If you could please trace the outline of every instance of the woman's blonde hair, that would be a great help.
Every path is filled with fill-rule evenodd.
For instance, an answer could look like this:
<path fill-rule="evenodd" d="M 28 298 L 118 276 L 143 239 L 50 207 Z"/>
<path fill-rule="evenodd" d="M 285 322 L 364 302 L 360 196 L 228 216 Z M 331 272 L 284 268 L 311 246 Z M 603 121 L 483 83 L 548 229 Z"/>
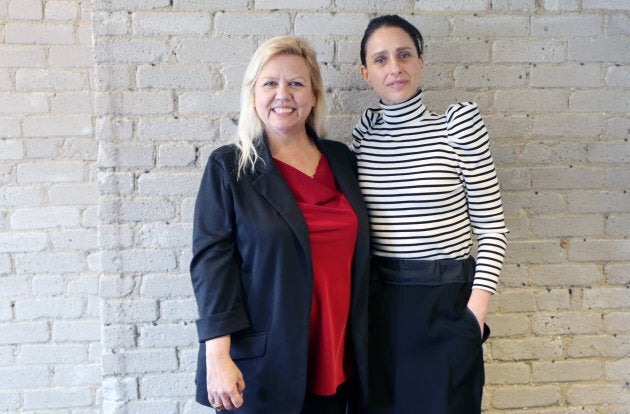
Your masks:
<path fill-rule="evenodd" d="M 306 121 L 306 125 L 312 129 L 319 136 L 323 136 L 325 132 L 326 114 L 326 106 L 323 89 L 323 83 L 316 53 L 305 40 L 291 36 L 278 36 L 265 41 L 254 53 L 246 69 L 243 79 L 240 98 L 241 104 L 236 144 L 241 151 L 238 168 L 239 175 L 244 170 L 248 168 L 252 169 L 259 158 L 256 148 L 256 143 L 264 137 L 264 126 L 255 109 L 255 85 L 262 67 L 274 56 L 282 54 L 300 56 L 304 58 L 309 71 L 312 89 L 316 99 L 316 103 Z"/>

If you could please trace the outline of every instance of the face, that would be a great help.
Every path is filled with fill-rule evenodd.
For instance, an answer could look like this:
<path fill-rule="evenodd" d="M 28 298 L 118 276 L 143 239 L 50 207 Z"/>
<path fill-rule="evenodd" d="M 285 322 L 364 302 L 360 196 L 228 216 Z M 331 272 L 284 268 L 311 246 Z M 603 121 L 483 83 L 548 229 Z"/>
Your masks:
<path fill-rule="evenodd" d="M 290 138 L 305 131 L 306 120 L 316 103 L 315 93 L 312 88 L 310 74 L 305 60 L 302 56 L 281 54 L 272 57 L 262 67 L 254 87 L 255 109 L 263 124 L 269 138 Z"/>
<path fill-rule="evenodd" d="M 373 32 L 366 44 L 366 65 L 361 67 L 361 75 L 371 88 L 376 92 L 383 103 L 389 105 L 400 103 L 409 99 L 415 95 L 419 89 L 423 71 L 424 62 L 422 57 L 418 56 L 415 45 L 411 37 L 403 30 L 397 27 L 382 27 Z"/>

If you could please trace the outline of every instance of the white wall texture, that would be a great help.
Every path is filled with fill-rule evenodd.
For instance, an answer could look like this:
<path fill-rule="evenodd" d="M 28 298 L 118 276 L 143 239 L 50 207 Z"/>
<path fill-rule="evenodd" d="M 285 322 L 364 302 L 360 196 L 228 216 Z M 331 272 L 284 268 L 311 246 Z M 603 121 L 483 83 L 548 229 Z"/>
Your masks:
<path fill-rule="evenodd" d="M 483 405 L 486 413 L 543 413 L 622 414 L 630 410 L 630 0 L 27 0 L 0 0 L 0 412 L 67 414 L 120 413 L 208 413 L 193 401 L 193 374 L 196 355 L 195 306 L 188 274 L 193 204 L 200 175 L 210 151 L 234 137 L 240 81 L 246 63 L 256 46 L 273 35 L 293 34 L 308 38 L 318 51 L 327 89 L 330 137 L 348 142 L 352 127 L 365 107 L 376 101 L 358 75 L 358 51 L 361 34 L 371 16 L 398 12 L 418 25 L 426 38 L 425 102 L 437 112 L 459 99 L 478 101 L 491 135 L 491 145 L 500 175 L 510 235 L 509 253 L 499 292 L 492 301 L 492 338 L 486 343 L 487 381 Z"/>

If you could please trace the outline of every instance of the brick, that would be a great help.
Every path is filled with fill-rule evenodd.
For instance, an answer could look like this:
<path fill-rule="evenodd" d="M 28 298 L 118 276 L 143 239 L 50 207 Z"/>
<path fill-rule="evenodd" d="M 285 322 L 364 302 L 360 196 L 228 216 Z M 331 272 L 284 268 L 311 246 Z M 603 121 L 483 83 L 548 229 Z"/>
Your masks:
<path fill-rule="evenodd" d="M 172 219 L 175 215 L 174 207 L 170 203 L 158 198 L 145 197 L 143 198 L 137 198 L 130 200 L 103 200 L 100 206 L 100 210 L 99 217 L 104 221 L 116 220 L 120 222 L 155 221 Z"/>
<path fill-rule="evenodd" d="M 151 65 L 149 66 L 142 66 L 137 69 L 137 84 L 138 88 L 145 89 L 149 88 L 154 89 L 212 89 L 216 88 L 219 82 L 207 66 L 175 65 Z"/>
<path fill-rule="evenodd" d="M 28 252 L 41 251 L 45 249 L 48 243 L 46 234 L 37 232 L 16 232 L 6 233 L 0 233 L 0 252 L 6 252 L 10 253 L 21 252 Z"/>
<path fill-rule="evenodd" d="M 151 326 L 141 327 L 139 331 L 139 343 L 142 348 L 170 348 L 191 346 L 197 343 L 196 327 L 193 322 L 188 324 L 174 324 Z"/>
<path fill-rule="evenodd" d="M 67 227 L 75 227 L 79 226 L 79 212 L 77 209 L 68 207 L 48 207 L 44 208 L 40 208 L 20 209 L 15 211 L 11 216 L 11 225 L 13 229 L 20 230 L 40 229 L 44 228 Z"/>
<path fill-rule="evenodd" d="M 61 250 L 94 250 L 98 248 L 96 229 L 73 229 L 69 230 L 65 229 L 51 236 L 52 244 L 54 248 Z"/>
<path fill-rule="evenodd" d="M 584 289 L 584 307 L 587 309 L 619 309 L 630 308 L 630 296 L 628 293 L 628 287 L 624 288 L 617 287 L 611 288 L 597 288 Z"/>
<path fill-rule="evenodd" d="M 173 110 L 173 99 L 170 93 L 165 92 L 143 91 L 124 91 L 126 92 L 97 93 L 95 97 L 95 111 L 96 115 L 133 115 L 170 114 Z"/>
<path fill-rule="evenodd" d="M 616 334 L 622 334 L 626 332 L 630 322 L 630 312 L 628 312 L 623 310 L 619 312 L 612 312 L 604 315 L 604 319 L 605 331 L 609 333 Z"/>
<path fill-rule="evenodd" d="M 17 274 L 48 273 L 52 268 L 56 274 L 75 273 L 79 273 L 84 270 L 84 260 L 80 254 L 75 252 L 54 253 L 52 252 L 48 253 L 41 252 L 37 253 L 29 253 L 19 254 L 15 256 L 15 268 Z"/>
<path fill-rule="evenodd" d="M 497 173 L 502 189 L 507 191 L 516 190 L 526 190 L 531 188 L 532 184 L 531 175 L 529 170 L 523 169 L 519 169 L 509 168 L 505 169 L 501 168 L 497 168 Z"/>
<path fill-rule="evenodd" d="M 495 92 L 495 110 L 508 113 L 517 112 L 538 113 L 563 112 L 567 111 L 569 98 L 566 92 L 562 91 L 548 90 L 525 90 L 523 91 L 499 91 Z"/>
<path fill-rule="evenodd" d="M 110 10 L 123 10 L 146 9 L 155 9 L 169 7 L 171 0 L 93 0 L 93 8 L 97 10 L 103 9 Z"/>
<path fill-rule="evenodd" d="M 605 121 L 600 115 L 582 114 L 557 114 L 554 116 L 538 116 L 533 120 L 532 131 L 534 135 L 546 138 L 589 138 L 603 134 L 605 127 L 604 123 Z M 561 146 L 562 142 L 557 145 Z"/>
<path fill-rule="evenodd" d="M 630 211 L 630 194 L 625 192 L 605 191 L 581 191 L 568 194 L 568 204 L 570 213 L 601 213 L 624 212 Z"/>
<path fill-rule="evenodd" d="M 58 298 L 38 298 L 34 299 L 19 299 L 15 301 L 15 310 L 16 320 L 60 319 L 75 319 L 81 317 L 84 312 L 85 305 L 83 299 L 73 298 L 64 299 Z"/>
<path fill-rule="evenodd" d="M 196 302 L 192 299 L 166 299 L 161 301 L 161 310 L 162 314 L 161 319 L 169 322 L 192 321 L 196 320 L 198 317 Z"/>
<path fill-rule="evenodd" d="M 163 414 L 174 413 L 178 411 L 178 405 L 176 401 L 172 401 L 172 399 L 166 399 L 157 397 L 159 399 L 143 400 L 136 400 L 130 401 L 124 406 L 131 412 L 141 414 Z"/>
<path fill-rule="evenodd" d="M 105 353 L 103 356 L 103 372 L 105 375 L 120 374 L 144 374 L 143 378 L 147 377 L 146 373 L 165 372 L 172 372 L 177 369 L 177 361 L 176 354 L 174 349 L 157 349 L 155 350 L 149 349 L 145 350 L 121 351 L 115 354 Z"/>
<path fill-rule="evenodd" d="M 83 181 L 84 172 L 82 163 L 60 162 L 36 162 L 34 163 L 28 163 L 20 164 L 17 169 L 17 180 L 19 184 L 40 183 L 63 182 L 76 182 Z"/>
<path fill-rule="evenodd" d="M 61 387 L 76 387 L 93 385 L 96 386 L 100 386 L 102 382 L 102 378 L 100 366 L 97 364 L 88 364 L 90 365 L 66 366 L 56 366 L 54 372 L 53 381 L 56 386 Z"/>
<path fill-rule="evenodd" d="M 289 34 L 291 30 L 291 22 L 289 13 L 280 13 L 276 11 L 270 13 L 260 13 L 244 14 L 240 12 L 226 13 L 217 13 L 215 16 L 215 23 L 214 32 L 221 36 L 248 36 L 257 35 L 270 37 Z M 257 8 L 259 7 L 257 2 Z"/>
<path fill-rule="evenodd" d="M 0 300 L 0 321 L 8 321 L 13 319 L 13 308 L 12 303 L 8 300 Z M 4 365 L 3 361 L 7 360 L 8 358 L 4 353 L 3 348 L 0 347 L 0 366 Z"/>
<path fill-rule="evenodd" d="M 630 396 L 623 384 L 578 384 L 570 386 L 567 392 L 567 403 L 574 405 L 596 405 L 619 404 L 625 405 L 630 404 Z"/>
<path fill-rule="evenodd" d="M 127 349 L 136 347 L 136 339 L 137 337 L 135 325 L 126 325 L 110 325 L 102 327 L 101 338 L 104 348 L 108 349 L 123 348 L 127 348 Z M 104 386 L 106 386 L 106 382 L 104 381 Z"/>
<path fill-rule="evenodd" d="M 56 139 L 46 138 L 39 139 L 33 138 L 35 139 L 30 139 L 25 142 L 27 159 L 45 159 L 58 158 L 61 153 L 61 141 Z"/>
<path fill-rule="evenodd" d="M 40 388 L 49 386 L 49 369 L 46 367 L 11 367 L 7 368 L 0 368 L 0 389 L 6 390 L 9 389 L 34 388 Z"/>
<path fill-rule="evenodd" d="M 155 300 L 138 299 L 130 300 L 115 300 L 109 299 L 102 303 L 101 313 L 102 323 L 105 324 L 155 322 L 159 316 L 158 307 Z"/>
<path fill-rule="evenodd" d="M 12 0 L 9 4 L 9 14 L 12 19 L 17 20 L 38 20 L 42 19 L 43 15 L 42 0 Z"/>
<path fill-rule="evenodd" d="M 113 172 L 111 173 L 105 172 L 100 174 L 99 173 L 98 181 L 99 191 L 101 195 L 112 195 L 116 194 L 121 195 L 132 195 L 134 188 L 134 178 L 132 174 L 127 172 Z"/>
<path fill-rule="evenodd" d="M 542 311 L 551 311 L 566 310 L 570 309 L 572 290 L 570 289 L 556 289 L 552 290 L 548 289 L 549 290 L 542 291 L 536 294 L 536 298 L 537 308 Z"/>
<path fill-rule="evenodd" d="M 71 183 L 69 184 L 55 184 L 51 186 L 48 192 L 51 205 L 92 205 L 98 196 L 98 188 L 96 183 Z"/>
<path fill-rule="evenodd" d="M 216 129 L 214 121 L 200 117 L 198 118 L 141 118 L 138 123 L 138 135 L 141 140 L 148 141 L 168 141 L 181 140 L 185 141 L 194 140 L 210 140 L 217 135 Z"/>
<path fill-rule="evenodd" d="M 586 88 L 602 86 L 601 69 L 599 65 L 589 64 L 574 65 L 566 64 L 559 66 L 542 64 L 534 66 L 531 70 L 531 86 L 536 87 L 561 87 Z"/>
<path fill-rule="evenodd" d="M 132 278 L 115 276 L 110 276 L 104 275 L 99 280 L 99 295 L 104 298 L 113 298 L 129 296 L 133 291 L 136 285 L 135 281 Z"/>
<path fill-rule="evenodd" d="M 554 263 L 560 263 L 564 261 L 564 252 L 559 243 L 543 241 L 526 241 L 524 242 L 512 242 L 508 251 L 507 257 L 519 263 L 531 263 L 538 264 L 545 263 L 549 264 Z"/>
<path fill-rule="evenodd" d="M 133 135 L 133 124 L 130 119 L 122 118 L 98 118 L 96 121 L 95 132 L 96 138 L 101 141 L 127 141 L 131 139 Z"/>
<path fill-rule="evenodd" d="M 516 63 L 520 62 L 527 63 L 556 63 L 564 61 L 566 51 L 564 43 L 552 40 L 497 40 L 493 42 L 492 51 L 492 61 L 499 63 Z"/>
<path fill-rule="evenodd" d="M 355 36 L 363 31 L 367 25 L 369 20 L 366 15 L 351 13 L 338 13 L 334 14 L 326 13 L 299 13 L 295 16 L 294 27 L 294 31 L 297 36 L 321 36 L 321 28 L 326 26 L 326 36 Z"/>
<path fill-rule="evenodd" d="M 116 145 L 107 143 L 100 146 L 98 159 L 100 168 L 116 167 L 125 169 L 134 168 L 141 169 L 154 167 L 155 163 L 155 149 L 153 145 L 139 144 L 128 144 Z"/>
<path fill-rule="evenodd" d="M 52 323 L 52 340 L 56 342 L 77 342 L 100 341 L 100 333 L 101 325 L 99 320 L 64 321 L 59 321 L 57 320 Z M 71 385 L 85 385 L 83 384 L 77 383 Z"/>
<path fill-rule="evenodd" d="M 66 291 L 68 295 L 81 295 L 98 296 L 98 276 L 94 274 L 87 273 L 79 276 L 78 277 L 68 281 Z"/>
<path fill-rule="evenodd" d="M 486 323 L 491 327 L 493 338 L 501 338 L 525 335 L 530 331 L 530 325 L 527 316 L 508 314 L 493 314 L 488 316 Z"/>
<path fill-rule="evenodd" d="M 91 405 L 93 397 L 93 392 L 91 388 L 87 387 L 79 387 L 75 388 L 52 389 L 38 390 L 24 390 L 24 408 L 28 410 L 52 409 L 56 408 L 85 407 Z"/>
<path fill-rule="evenodd" d="M 602 331 L 602 316 L 596 313 L 580 312 L 572 312 L 570 313 L 559 313 L 547 314 L 539 313 L 535 315 L 532 321 L 532 333 L 538 336 L 549 335 L 567 335 L 590 334 L 597 333 Z"/>
<path fill-rule="evenodd" d="M 565 169 L 555 168 L 535 168 L 532 172 L 532 187 L 539 189 L 578 189 L 601 188 L 605 180 L 606 171 L 595 167 L 570 167 Z"/>
<path fill-rule="evenodd" d="M 144 297 L 162 298 L 185 297 L 190 297 L 193 293 L 192 286 L 190 281 L 190 277 L 188 273 L 182 274 L 148 274 L 144 276 L 140 288 L 140 295 Z"/>
<path fill-rule="evenodd" d="M 8 91 L 12 89 L 13 87 L 13 83 L 10 75 L 8 70 L 4 69 L 0 71 L 0 91 Z"/>
<path fill-rule="evenodd" d="M 45 17 L 47 20 L 70 21 L 75 21 L 78 16 L 78 6 L 76 2 L 70 1 L 53 1 L 51 2 L 47 2 L 45 8 Z"/>
<path fill-rule="evenodd" d="M 15 344 L 28 344 L 48 341 L 49 337 L 49 330 L 47 322 L 41 322 L 0 323 L 3 333 L 0 337 L 0 345 Z M 0 283 L 0 287 L 2 287 L 1 281 Z"/>
<path fill-rule="evenodd" d="M 568 256 L 570 261 L 625 261 L 630 253 L 630 240 L 572 240 L 569 245 Z"/>
<path fill-rule="evenodd" d="M 490 115 L 484 116 L 484 122 L 485 122 L 490 135 L 492 139 L 505 138 L 516 138 L 520 139 L 523 135 L 523 131 L 530 131 L 531 129 L 532 120 L 528 117 L 523 115 L 512 114 L 508 117 L 501 115 Z M 495 147 L 493 146 L 493 152 Z"/>
<path fill-rule="evenodd" d="M 613 0 L 583 0 L 583 5 L 581 6 L 585 9 L 595 9 L 618 10 L 630 10 L 630 5 L 626 4 L 625 2 L 621 2 Z"/>
<path fill-rule="evenodd" d="M 211 16 L 206 13 L 187 13 L 183 12 L 169 13 L 161 11 L 162 12 L 134 12 L 132 15 L 132 28 L 134 34 L 144 36 L 174 36 L 197 35 L 202 36 L 209 33 L 211 26 Z"/>
<path fill-rule="evenodd" d="M 570 60 L 588 62 L 610 62 L 625 63 L 630 62 L 630 41 L 626 40 L 593 40 L 587 39 L 573 40 L 569 39 L 568 46 L 568 56 Z"/>
<path fill-rule="evenodd" d="M 524 386 L 496 389 L 493 394 L 493 407 L 500 409 L 516 409 L 536 407 L 544 407 L 553 406 L 559 404 L 561 400 L 561 391 L 560 387 L 551 385 L 544 385 L 542 386 Z"/>
<path fill-rule="evenodd" d="M 532 11 L 536 9 L 536 5 L 534 0 L 492 0 L 492 9 L 499 11 Z"/>
<path fill-rule="evenodd" d="M 196 158 L 195 148 L 189 145 L 171 144 L 159 145 L 158 152 L 157 165 L 160 167 L 190 167 L 194 165 Z"/>
<path fill-rule="evenodd" d="M 591 91 L 575 91 L 570 98 L 570 109 L 577 112 L 591 112 L 600 111 L 616 113 L 625 113 L 630 112 L 630 93 L 619 91 L 599 92 L 595 93 Z"/>
<path fill-rule="evenodd" d="M 212 11 L 219 10 L 241 10 L 246 9 L 249 5 L 249 0 L 173 0 L 171 2 L 174 10 L 208 10 Z"/>
<path fill-rule="evenodd" d="M 596 143 L 589 146 L 589 161 L 594 164 L 601 163 L 611 164 L 618 163 L 626 163 L 630 162 L 630 144 L 626 143 L 610 143 L 602 144 Z"/>
<path fill-rule="evenodd" d="M 60 93 L 51 98 L 51 114 L 56 115 L 83 114 L 91 114 L 92 108 L 92 96 L 86 92 L 69 92 L 65 93 Z M 90 125 L 89 131 L 92 131 L 92 126 Z M 90 132 L 90 139 L 92 134 Z M 82 133 L 81 135 L 87 135 Z"/>
<path fill-rule="evenodd" d="M 94 46 L 94 59 L 100 63 L 148 63 L 162 61 L 166 60 L 169 54 L 169 48 L 163 40 L 148 38 L 142 38 L 120 39 L 96 38 Z"/>
<path fill-rule="evenodd" d="M 525 384 L 529 383 L 530 371 L 528 364 L 522 363 L 485 363 L 486 384 L 491 385 L 506 385 Z"/>
<path fill-rule="evenodd" d="M 531 278 L 530 283 L 535 286 L 553 287 L 570 286 L 590 286 L 600 283 L 602 275 L 600 270 L 596 265 L 582 264 L 574 264 L 569 263 L 557 265 L 545 265 L 533 267 L 531 273 Z"/>
<path fill-rule="evenodd" d="M 24 120 L 23 125 L 23 135 L 29 137 L 54 137 L 77 136 L 91 136 L 93 133 L 92 120 L 90 116 L 56 116 L 52 117 L 30 118 Z"/>
<path fill-rule="evenodd" d="M 502 311 L 507 313 L 514 312 L 528 312 L 536 310 L 534 292 L 508 291 L 503 291 L 501 294 L 501 303 L 500 307 Z"/>
<path fill-rule="evenodd" d="M 63 295 L 65 291 L 65 281 L 63 276 L 59 275 L 38 275 L 33 277 L 31 282 L 33 295 L 40 296 L 56 296 Z"/>
<path fill-rule="evenodd" d="M 570 15 L 548 16 L 532 16 L 532 35 L 540 37 L 547 37 L 558 38 L 567 37 L 571 38 L 580 37 L 595 37 L 601 34 L 603 25 L 602 16 L 594 14 L 586 14 L 582 15 Z"/>
<path fill-rule="evenodd" d="M 630 283 L 630 264 L 620 263 L 609 263 L 604 268 L 604 274 L 607 284 L 617 284 L 624 285 Z"/>
<path fill-rule="evenodd" d="M 490 49 L 487 42 L 483 41 L 449 41 L 437 41 L 428 47 L 425 53 L 427 61 L 433 64 L 444 63 L 459 63 L 464 64 L 485 63 L 490 61 Z"/>
<path fill-rule="evenodd" d="M 20 120 L 15 118 L 0 117 L 0 138 L 17 138 L 21 136 L 21 129 Z"/>
<path fill-rule="evenodd" d="M 324 9 L 331 6 L 331 0 L 314 0 L 310 1 L 306 0 L 296 0 L 292 1 L 282 0 L 258 0 L 256 3 L 256 9 L 271 9 L 273 10 L 286 8 L 289 9 Z"/>
<path fill-rule="evenodd" d="M 92 51 L 90 48 L 82 46 L 51 46 L 49 53 L 49 62 L 51 68 L 89 68 L 92 64 Z"/>
<path fill-rule="evenodd" d="M 187 247 L 190 243 L 190 236 L 192 233 L 192 226 L 188 223 L 184 224 L 174 223 L 166 223 L 164 224 L 146 224 L 141 227 L 139 234 L 139 245 L 145 247 L 166 248 Z"/>
<path fill-rule="evenodd" d="M 221 115 L 229 113 L 238 114 L 240 110 L 240 101 L 239 92 L 235 91 L 229 91 L 225 92 L 204 93 L 192 92 L 187 92 L 183 93 L 178 96 L 178 104 L 179 112 L 186 115 Z"/>
<path fill-rule="evenodd" d="M 46 62 L 46 50 L 44 47 L 28 46 L 23 47 L 11 45 L 0 44 L 0 67 L 17 68 L 34 67 L 41 68 L 45 66 Z"/>
<path fill-rule="evenodd" d="M 145 395 L 151 398 L 178 397 L 186 397 L 194 393 L 194 373 L 178 373 L 176 374 L 168 374 L 169 382 L 165 382 L 167 376 L 163 375 L 143 375 L 140 382 L 140 391 L 142 395 Z"/>
<path fill-rule="evenodd" d="M 577 11 L 579 7 L 578 0 L 543 0 L 542 4 L 545 10 L 552 11 Z"/>
<path fill-rule="evenodd" d="M 606 84 L 611 88 L 626 88 L 630 87 L 630 67 L 618 67 L 614 67 L 608 68 L 606 75 Z"/>
<path fill-rule="evenodd" d="M 601 362 L 596 360 L 590 361 L 580 360 L 578 361 L 565 361 L 543 362 L 534 362 L 532 365 L 532 379 L 537 383 L 560 382 L 569 382 L 590 381 L 602 378 L 603 371 Z"/>
<path fill-rule="evenodd" d="M 0 114 L 38 114 L 47 113 L 49 109 L 48 103 L 45 95 L 41 94 L 30 94 L 16 93 L 8 94 L 0 93 Z"/>
<path fill-rule="evenodd" d="M 563 350 L 561 338 L 556 337 L 514 339 L 513 338 L 505 339 L 495 339 L 491 345 L 491 351 L 493 359 L 501 361 L 517 361 L 532 360 L 557 359 L 562 357 Z"/>
<path fill-rule="evenodd" d="M 117 12 L 108 11 L 110 12 L 96 12 L 92 13 L 92 24 L 94 35 L 124 35 L 128 33 L 128 26 L 129 14 L 123 11 Z"/>
<path fill-rule="evenodd" d="M 521 211 L 530 214 L 556 214 L 561 213 L 564 209 L 564 200 L 560 194 L 548 192 L 538 192 L 531 194 L 520 194 L 508 192 L 502 195 L 503 206 L 506 214 L 510 214 L 519 215 Z"/>
<path fill-rule="evenodd" d="M 4 140 L 0 142 L 0 160 L 18 160 L 24 158 L 24 147 L 22 141 L 13 140 L 9 141 Z"/>
<path fill-rule="evenodd" d="M 630 34 L 630 16 L 627 14 L 607 14 L 605 17 L 606 34 L 610 36 L 621 35 L 626 35 Z"/>
<path fill-rule="evenodd" d="M 244 39 L 220 38 L 214 39 L 199 39 L 189 38 L 180 41 L 175 51 L 178 61 L 184 63 L 206 62 L 217 63 L 222 63 L 247 62 L 254 51 L 254 45 L 252 40 Z"/>
<path fill-rule="evenodd" d="M 610 335 L 599 336 L 577 335 L 567 344 L 567 356 L 571 358 L 593 358 L 597 357 L 606 358 L 626 358 L 630 350 L 630 336 L 618 335 L 614 336 Z"/>
<path fill-rule="evenodd" d="M 199 188 L 200 178 L 197 173 L 151 173 L 139 176 L 137 182 L 138 190 L 138 194 L 143 195 L 153 195 L 158 196 L 179 195 L 188 196 L 196 194 Z"/>
<path fill-rule="evenodd" d="M 460 38 L 491 38 L 514 37 L 525 37 L 529 35 L 529 19 L 523 16 L 494 16 L 490 17 L 482 16 L 468 16 L 464 17 L 453 17 L 453 36 Z"/>
<path fill-rule="evenodd" d="M 0 410 L 4 410 L 8 412 L 14 411 L 18 411 L 21 405 L 21 393 L 16 391 L 11 391 L 7 392 L 3 391 L 0 391 Z"/>
<path fill-rule="evenodd" d="M 608 133 L 612 138 L 627 139 L 630 135 L 630 119 L 612 117 L 614 118 L 609 119 L 608 124 Z"/>
<path fill-rule="evenodd" d="M 459 87 L 509 87 L 524 86 L 526 82 L 526 73 L 524 67 L 500 67 L 470 66 L 457 67 L 454 72 L 455 85 Z"/>
<path fill-rule="evenodd" d="M 28 23 L 7 23 L 5 26 L 5 42 L 8 44 L 39 44 L 43 45 L 58 44 L 74 44 L 74 29 L 72 25 L 54 24 L 44 24 L 40 23 L 36 24 Z"/>

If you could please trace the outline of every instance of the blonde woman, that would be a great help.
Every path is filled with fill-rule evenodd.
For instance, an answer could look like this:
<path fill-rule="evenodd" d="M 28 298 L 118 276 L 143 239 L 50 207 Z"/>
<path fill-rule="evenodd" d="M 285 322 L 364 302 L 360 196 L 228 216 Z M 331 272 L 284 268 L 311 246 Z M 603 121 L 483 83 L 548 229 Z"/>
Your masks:
<path fill-rule="evenodd" d="M 238 140 L 233 144 L 219 148 L 211 154 L 199 190 L 195 210 L 191 275 L 199 312 L 197 324 L 200 346 L 197 374 L 197 401 L 221 411 L 262 414 L 267 413 L 339 414 L 366 411 L 367 375 L 367 302 L 369 243 L 367 215 L 357 181 L 356 161 L 351 151 L 341 143 L 324 139 L 326 114 L 321 76 L 314 51 L 302 40 L 287 35 L 270 39 L 259 47 L 251 59 L 243 80 Z"/>

